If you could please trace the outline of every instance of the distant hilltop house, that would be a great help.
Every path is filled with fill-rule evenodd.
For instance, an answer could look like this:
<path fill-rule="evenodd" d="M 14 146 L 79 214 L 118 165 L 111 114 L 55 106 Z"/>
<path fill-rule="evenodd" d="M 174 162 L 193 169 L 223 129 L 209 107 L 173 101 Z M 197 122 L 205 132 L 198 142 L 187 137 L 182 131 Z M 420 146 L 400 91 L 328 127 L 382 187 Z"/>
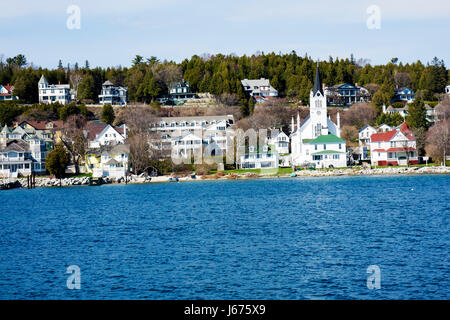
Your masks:
<path fill-rule="evenodd" d="M 368 103 L 371 99 L 371 95 L 367 89 L 358 85 L 358 82 L 354 85 L 343 83 L 345 84 L 340 84 L 329 87 L 325 87 L 325 93 L 327 96 L 327 105 L 339 105 L 348 106 L 355 103 L 360 102 L 364 102 Z"/>
<path fill-rule="evenodd" d="M 180 81 L 182 82 L 178 82 L 172 83 L 169 87 L 169 96 L 168 98 L 166 97 L 164 102 L 167 102 L 167 100 L 171 100 L 172 101 L 176 104 L 183 103 L 190 99 L 192 99 L 196 97 L 195 93 L 191 92 L 190 83 L 188 82 Z"/>
<path fill-rule="evenodd" d="M 63 84 L 53 85 L 55 84 L 50 85 L 43 74 L 40 79 L 38 84 L 39 94 L 39 103 L 45 103 L 47 104 L 52 103 L 56 103 L 67 104 L 72 101 L 72 93 L 69 84 Z"/>
<path fill-rule="evenodd" d="M 395 108 L 391 106 L 387 107 L 384 104 L 382 108 L 383 112 L 383 113 L 392 115 L 396 113 L 400 114 L 405 120 L 406 117 L 409 113 L 409 106 L 406 104 L 404 107 L 400 108 Z M 425 104 L 426 113 L 426 117 L 429 122 L 435 122 L 436 118 L 436 110 L 429 105 Z"/>
<path fill-rule="evenodd" d="M 415 96 L 414 91 L 406 87 L 398 88 L 398 87 L 394 89 L 394 96 L 392 100 L 393 103 L 398 102 L 410 103 L 414 102 L 415 98 Z"/>
<path fill-rule="evenodd" d="M 278 97 L 278 91 L 270 85 L 270 80 L 263 78 L 255 80 L 251 80 L 247 79 L 241 80 L 241 83 L 244 89 L 245 93 L 246 93 L 255 99 L 256 102 L 264 102 L 267 98 L 272 97 Z"/>
<path fill-rule="evenodd" d="M 100 95 L 98 96 L 100 105 L 108 104 L 115 105 L 126 106 L 128 101 L 127 96 L 128 87 L 116 86 L 109 80 L 102 84 L 102 89 Z"/>
<path fill-rule="evenodd" d="M 450 95 L 450 85 L 447 85 L 445 89 L 445 93 L 449 95 Z"/>
<path fill-rule="evenodd" d="M 0 101 L 6 101 L 19 100 L 19 97 L 13 95 L 12 93 L 14 89 L 14 86 L 12 86 L 8 84 L 9 85 L 3 86 L 5 85 L 0 85 Z"/>
<path fill-rule="evenodd" d="M 372 165 L 385 166 L 396 165 L 418 164 L 418 156 L 416 146 L 416 140 L 413 133 L 406 123 L 404 123 L 399 127 L 391 131 L 372 134 L 370 140 L 370 145 L 371 161 Z"/>

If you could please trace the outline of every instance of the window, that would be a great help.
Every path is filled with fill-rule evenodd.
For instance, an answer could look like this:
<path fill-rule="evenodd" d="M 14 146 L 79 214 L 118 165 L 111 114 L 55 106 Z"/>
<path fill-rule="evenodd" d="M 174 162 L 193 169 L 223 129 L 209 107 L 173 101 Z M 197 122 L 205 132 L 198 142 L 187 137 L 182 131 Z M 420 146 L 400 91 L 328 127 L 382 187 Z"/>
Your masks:
<path fill-rule="evenodd" d="M 340 157 L 340 155 L 338 154 L 334 154 L 333 157 L 333 159 L 338 160 Z"/>
<path fill-rule="evenodd" d="M 317 150 L 317 145 L 315 145 L 315 150 Z"/>
<path fill-rule="evenodd" d="M 328 149 L 326 148 L 326 144 L 324 144 L 323 147 L 324 150 Z"/>
<path fill-rule="evenodd" d="M 342 149 L 342 144 L 339 144 L 339 149 Z"/>

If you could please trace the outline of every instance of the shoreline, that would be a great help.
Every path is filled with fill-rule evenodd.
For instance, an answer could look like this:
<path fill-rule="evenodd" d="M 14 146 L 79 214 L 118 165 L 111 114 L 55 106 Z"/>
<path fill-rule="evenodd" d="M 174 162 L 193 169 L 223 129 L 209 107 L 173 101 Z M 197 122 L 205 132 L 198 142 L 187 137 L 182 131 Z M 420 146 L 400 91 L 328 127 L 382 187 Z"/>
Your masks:
<path fill-rule="evenodd" d="M 294 177 L 290 174 L 256 173 L 231 173 L 227 174 L 223 172 L 210 175 L 199 175 L 195 179 L 190 176 L 169 175 L 154 177 L 148 177 L 130 176 L 127 184 L 140 184 L 165 183 L 176 182 L 168 179 L 178 177 L 178 182 L 224 180 L 238 180 L 261 179 L 286 178 L 321 177 L 354 176 L 411 175 L 434 174 L 450 174 L 450 167 L 439 167 L 393 167 L 373 169 L 356 169 L 350 168 L 344 169 L 322 170 L 306 170 L 296 171 Z M 76 177 L 74 178 L 65 178 L 61 180 L 61 187 L 74 186 L 85 186 L 89 185 L 89 177 Z M 60 187 L 60 180 L 47 177 L 36 177 L 36 188 Z M 21 185 L 16 188 L 27 189 L 27 178 L 19 178 L 15 180 Z M 108 178 L 104 178 L 105 184 L 125 184 L 124 179 L 120 179 L 116 181 Z"/>

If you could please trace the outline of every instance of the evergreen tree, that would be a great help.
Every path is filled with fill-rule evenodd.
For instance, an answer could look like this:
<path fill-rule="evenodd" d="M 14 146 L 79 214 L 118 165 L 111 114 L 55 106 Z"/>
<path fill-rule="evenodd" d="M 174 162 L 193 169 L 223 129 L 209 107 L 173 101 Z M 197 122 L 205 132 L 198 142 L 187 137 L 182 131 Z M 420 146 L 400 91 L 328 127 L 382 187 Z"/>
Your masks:
<path fill-rule="evenodd" d="M 79 100 L 94 100 L 96 99 L 95 92 L 95 82 L 93 77 L 90 73 L 86 73 L 83 78 L 79 84 L 78 89 L 77 96 Z"/>
<path fill-rule="evenodd" d="M 45 168 L 48 170 L 50 174 L 55 176 L 56 178 L 61 179 L 65 174 L 65 170 L 70 160 L 69 154 L 66 151 L 63 146 L 57 145 L 54 150 L 53 150 L 47 155 L 45 163 Z"/>
<path fill-rule="evenodd" d="M 100 120 L 105 123 L 112 125 L 115 119 L 115 115 L 114 110 L 111 104 L 105 104 L 102 109 Z"/>
<path fill-rule="evenodd" d="M 414 130 L 415 129 L 422 128 L 427 129 L 428 127 L 428 122 L 426 118 L 426 109 L 423 101 L 420 98 L 415 100 L 415 102 L 409 105 L 408 112 L 409 113 L 407 117 L 406 116 L 406 121 L 409 127 Z"/>

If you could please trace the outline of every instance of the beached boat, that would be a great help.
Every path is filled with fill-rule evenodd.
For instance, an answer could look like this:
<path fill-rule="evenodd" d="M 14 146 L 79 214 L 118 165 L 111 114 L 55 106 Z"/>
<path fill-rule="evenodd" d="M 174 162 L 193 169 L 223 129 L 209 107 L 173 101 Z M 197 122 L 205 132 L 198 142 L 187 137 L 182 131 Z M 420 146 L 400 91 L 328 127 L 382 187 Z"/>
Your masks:
<path fill-rule="evenodd" d="M 89 186 L 98 186 L 103 184 L 103 179 L 98 177 L 92 177 L 90 178 L 89 179 Z"/>

